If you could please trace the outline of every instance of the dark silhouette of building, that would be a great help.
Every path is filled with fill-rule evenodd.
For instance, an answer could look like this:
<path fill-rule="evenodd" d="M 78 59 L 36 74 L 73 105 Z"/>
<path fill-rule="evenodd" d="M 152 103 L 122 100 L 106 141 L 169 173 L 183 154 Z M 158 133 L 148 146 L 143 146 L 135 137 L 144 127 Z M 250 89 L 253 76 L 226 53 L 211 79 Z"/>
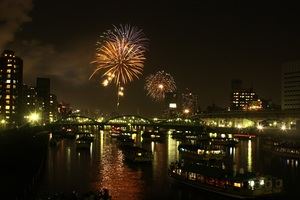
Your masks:
<path fill-rule="evenodd" d="M 170 92 L 165 94 L 165 117 L 171 118 L 179 116 L 178 115 L 179 105 L 178 101 L 179 102 L 178 94 L 175 92 Z"/>
<path fill-rule="evenodd" d="M 36 88 L 32 86 L 24 85 L 23 86 L 23 107 L 23 112 L 26 119 L 30 114 L 30 113 L 37 112 L 41 112 L 42 110 L 42 102 L 40 102 L 38 97 L 37 94 Z"/>
<path fill-rule="evenodd" d="M 10 50 L 4 50 L 0 57 L 0 116 L 0 121 L 3 126 L 14 127 L 20 125 L 22 117 L 22 96 L 23 74 L 23 63 L 22 59 L 16 56 L 15 55 L 14 51 Z"/>
<path fill-rule="evenodd" d="M 37 78 L 36 83 L 36 87 L 37 95 L 39 99 L 42 103 L 42 119 L 43 123 L 47 123 L 49 122 L 50 106 L 50 79 L 48 78 Z"/>
<path fill-rule="evenodd" d="M 248 89 L 244 89 L 242 85 L 242 81 L 240 80 L 232 80 L 231 85 L 231 110 L 248 110 L 249 107 L 253 104 L 260 101 L 259 100 L 258 97 L 254 91 L 253 88 Z"/>
<path fill-rule="evenodd" d="M 288 110 L 295 109 L 299 110 L 300 108 L 300 61 L 293 61 L 295 62 L 291 62 L 283 64 L 282 68 L 281 83 L 282 81 L 281 88 L 281 106 L 282 110 Z"/>
<path fill-rule="evenodd" d="M 53 94 L 50 94 L 50 102 L 49 107 L 50 105 L 49 112 L 49 121 L 52 122 L 57 120 L 58 118 L 58 105 L 57 96 Z"/>
<path fill-rule="evenodd" d="M 183 116 L 189 116 L 193 115 L 198 112 L 198 96 L 194 94 L 188 89 L 186 89 L 181 95 L 181 107 L 183 114 Z"/>

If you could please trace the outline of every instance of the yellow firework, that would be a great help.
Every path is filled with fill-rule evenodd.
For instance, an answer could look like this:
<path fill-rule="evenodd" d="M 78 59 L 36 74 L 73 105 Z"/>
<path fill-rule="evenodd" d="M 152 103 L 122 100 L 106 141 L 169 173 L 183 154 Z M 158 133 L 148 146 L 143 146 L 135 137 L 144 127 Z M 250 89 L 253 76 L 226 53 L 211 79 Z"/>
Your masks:
<path fill-rule="evenodd" d="M 101 36 L 101 40 L 97 43 L 97 47 L 95 61 L 93 61 L 97 66 L 90 78 L 94 76 L 98 71 L 103 71 L 102 75 L 105 79 L 102 84 L 105 86 L 109 84 L 113 80 L 118 87 L 132 81 L 137 78 L 141 75 L 143 70 L 145 58 L 145 53 L 147 49 L 147 39 L 143 33 L 141 29 L 128 25 L 118 27 L 114 26 L 114 30 L 109 30 Z"/>
<path fill-rule="evenodd" d="M 176 89 L 176 85 L 174 79 L 170 74 L 166 73 L 163 71 L 159 71 L 155 74 L 149 75 L 146 79 L 145 89 L 146 89 L 148 95 L 154 99 L 156 101 L 161 101 L 165 98 L 165 94 L 169 92 L 174 92 Z"/>

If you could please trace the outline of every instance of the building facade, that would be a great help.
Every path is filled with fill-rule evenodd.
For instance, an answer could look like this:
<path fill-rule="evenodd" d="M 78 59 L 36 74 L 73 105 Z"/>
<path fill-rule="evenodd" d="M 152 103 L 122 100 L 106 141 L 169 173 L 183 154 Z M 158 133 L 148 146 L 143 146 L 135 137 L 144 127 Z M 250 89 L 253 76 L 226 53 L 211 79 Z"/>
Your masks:
<path fill-rule="evenodd" d="M 50 123 L 56 121 L 58 118 L 58 105 L 57 96 L 53 94 L 50 94 L 49 110 L 49 121 Z"/>
<path fill-rule="evenodd" d="M 50 107 L 50 79 L 48 78 L 37 78 L 36 83 L 36 89 L 38 98 L 41 103 L 42 101 L 42 122 L 45 123 L 49 123 Z"/>
<path fill-rule="evenodd" d="M 299 109 L 300 109 L 300 61 L 296 62 L 293 62 L 287 63 L 282 66 L 282 74 L 281 79 L 282 77 L 281 92 L 281 106 L 282 110 Z"/>
<path fill-rule="evenodd" d="M 252 88 L 248 89 L 244 89 L 242 86 L 242 81 L 240 80 L 232 80 L 231 87 L 231 110 L 235 111 L 250 110 L 248 109 L 253 108 L 257 109 L 257 108 L 261 109 L 263 107 L 260 105 L 258 105 L 260 102 L 257 95 Z"/>
<path fill-rule="evenodd" d="M 191 116 L 197 113 L 199 109 L 198 108 L 198 96 L 192 93 L 190 90 L 186 89 L 182 94 L 181 99 L 181 106 L 183 114 L 183 116 Z"/>
<path fill-rule="evenodd" d="M 23 74 L 23 60 L 16 56 L 15 55 L 14 51 L 8 50 L 4 50 L 0 57 L 0 120 L 1 124 L 10 127 L 15 127 L 21 124 L 22 118 L 22 96 Z"/>
<path fill-rule="evenodd" d="M 169 118 L 173 118 L 178 116 L 179 112 L 179 101 L 178 94 L 175 92 L 170 92 L 165 94 L 165 117 Z"/>

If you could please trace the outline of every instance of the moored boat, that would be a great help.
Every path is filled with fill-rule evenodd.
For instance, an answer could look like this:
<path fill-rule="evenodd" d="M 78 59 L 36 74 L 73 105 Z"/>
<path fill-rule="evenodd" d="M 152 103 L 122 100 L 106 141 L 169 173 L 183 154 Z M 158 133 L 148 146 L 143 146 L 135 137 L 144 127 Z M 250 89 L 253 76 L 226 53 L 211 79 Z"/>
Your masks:
<path fill-rule="evenodd" d="M 80 136 L 80 137 L 76 139 L 76 148 L 79 149 L 89 149 L 92 142 L 92 139 L 89 137 L 85 135 L 84 136 Z"/>
<path fill-rule="evenodd" d="M 282 193 L 283 187 L 282 180 L 274 177 L 268 176 L 258 176 L 252 173 L 244 174 L 240 174 L 234 175 L 227 172 L 221 169 L 204 166 L 197 165 L 195 164 L 187 166 L 182 165 L 178 163 L 173 163 L 170 167 L 169 172 L 169 176 L 174 180 L 180 183 L 204 190 L 206 191 L 233 198 L 245 199 L 261 197 L 273 196 Z"/>
<path fill-rule="evenodd" d="M 159 141 L 160 141 L 164 140 L 166 136 L 165 133 L 157 131 L 150 131 L 152 132 L 146 131 L 148 132 L 145 132 L 142 134 L 143 140 Z"/>
<path fill-rule="evenodd" d="M 178 150 L 180 154 L 184 157 L 185 157 L 197 160 L 220 160 L 224 158 L 225 156 L 225 151 L 221 149 L 217 148 L 213 148 L 213 147 L 209 145 L 207 146 L 203 145 L 191 144 L 181 144 L 178 146 Z"/>
<path fill-rule="evenodd" d="M 142 148 L 138 147 L 131 146 L 127 146 L 127 148 L 123 150 L 125 158 L 126 159 L 133 162 L 151 162 L 153 160 L 153 156 L 151 151 L 148 151 Z"/>

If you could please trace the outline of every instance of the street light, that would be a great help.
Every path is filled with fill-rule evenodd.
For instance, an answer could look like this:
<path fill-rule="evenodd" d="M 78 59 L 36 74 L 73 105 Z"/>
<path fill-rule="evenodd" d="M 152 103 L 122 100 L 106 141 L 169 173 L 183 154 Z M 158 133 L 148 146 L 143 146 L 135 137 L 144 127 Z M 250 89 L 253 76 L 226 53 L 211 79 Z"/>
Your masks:
<path fill-rule="evenodd" d="M 38 122 L 38 120 L 39 122 L 41 118 L 40 113 L 34 112 L 32 113 L 30 113 L 28 117 L 28 122 L 33 124 Z"/>
<path fill-rule="evenodd" d="M 184 109 L 183 113 L 184 111 L 184 114 L 189 114 L 190 112 L 190 110 L 188 109 Z"/>

